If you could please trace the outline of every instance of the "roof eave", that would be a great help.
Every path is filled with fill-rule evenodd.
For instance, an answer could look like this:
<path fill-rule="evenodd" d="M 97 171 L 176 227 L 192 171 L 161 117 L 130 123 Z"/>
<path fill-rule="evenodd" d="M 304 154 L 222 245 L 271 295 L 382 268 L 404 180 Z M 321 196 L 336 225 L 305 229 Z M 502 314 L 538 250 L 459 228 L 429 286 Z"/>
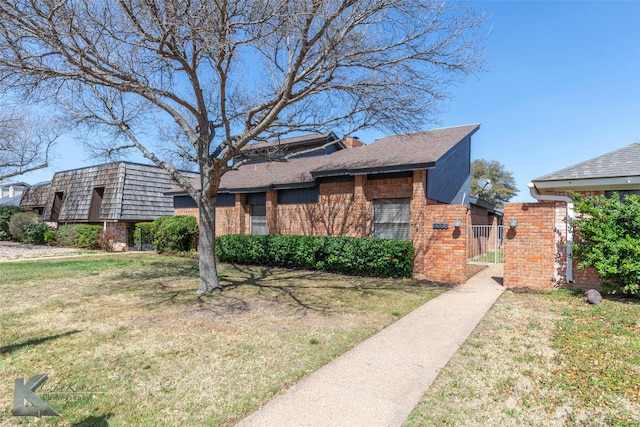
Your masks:
<path fill-rule="evenodd" d="M 431 169 L 435 167 L 435 162 L 424 163 L 411 165 L 398 165 L 381 167 L 363 168 L 349 168 L 329 170 L 312 171 L 311 174 L 314 179 L 323 177 L 342 176 L 350 176 L 368 174 L 393 173 L 398 172 L 402 172 Z"/>
<path fill-rule="evenodd" d="M 532 181 L 538 189 L 544 190 L 555 189 L 609 189 L 618 188 L 622 189 L 627 188 L 640 188 L 640 176 L 625 176 L 621 177 L 593 178 L 554 180 L 546 180 L 542 181 L 534 180 Z"/>

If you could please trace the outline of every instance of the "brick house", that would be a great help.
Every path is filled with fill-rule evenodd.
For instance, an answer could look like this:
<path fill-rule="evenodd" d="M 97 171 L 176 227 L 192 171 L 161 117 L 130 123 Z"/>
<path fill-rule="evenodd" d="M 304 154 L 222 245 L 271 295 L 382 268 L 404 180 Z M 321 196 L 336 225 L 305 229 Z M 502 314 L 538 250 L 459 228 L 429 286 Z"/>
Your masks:
<path fill-rule="evenodd" d="M 173 199 L 163 193 L 175 185 L 166 172 L 155 166 L 124 162 L 116 162 L 55 173 L 51 182 L 31 187 L 24 192 L 20 206 L 40 214 L 44 221 L 55 227 L 61 224 L 99 224 L 108 229 L 116 231 L 119 243 L 124 244 L 128 242 L 129 233 L 136 222 L 151 221 L 161 216 L 173 216 Z M 192 177 L 197 177 L 196 173 L 186 173 Z"/>
<path fill-rule="evenodd" d="M 251 160 L 223 175 L 216 203 L 216 235 L 231 234 L 279 234 L 367 236 L 412 240 L 416 249 L 415 271 L 417 275 L 444 281 L 465 282 L 466 275 L 464 262 L 453 268 L 447 260 L 454 252 L 464 260 L 466 256 L 466 235 L 452 225 L 458 221 L 467 222 L 470 185 L 470 157 L 471 137 L 480 127 L 474 124 L 385 137 L 367 145 L 351 138 L 343 140 L 324 140 L 297 153 L 286 161 L 257 162 Z M 166 193 L 174 196 L 175 214 L 199 215 L 195 203 L 182 189 L 174 189 Z M 260 144 L 260 150 L 276 146 L 280 152 L 288 153 L 288 143 L 302 144 L 299 138 Z M 435 231 L 434 223 L 451 225 L 449 229 Z M 256 147 L 252 144 L 245 149 L 251 153 Z M 317 139 L 318 135 L 301 138 Z"/>
<path fill-rule="evenodd" d="M 574 215 L 571 194 L 574 192 L 586 195 L 603 195 L 610 198 L 615 192 L 621 195 L 640 194 L 640 143 L 635 143 L 622 148 L 542 176 L 533 180 L 529 185 L 531 194 L 539 203 L 506 204 L 504 213 L 505 223 L 514 219 L 518 226 L 508 232 L 505 244 L 505 286 L 528 286 L 548 288 L 564 284 L 580 287 L 599 286 L 600 281 L 596 272 L 591 269 L 578 269 L 572 257 L 571 246 L 574 237 L 571 222 Z"/>

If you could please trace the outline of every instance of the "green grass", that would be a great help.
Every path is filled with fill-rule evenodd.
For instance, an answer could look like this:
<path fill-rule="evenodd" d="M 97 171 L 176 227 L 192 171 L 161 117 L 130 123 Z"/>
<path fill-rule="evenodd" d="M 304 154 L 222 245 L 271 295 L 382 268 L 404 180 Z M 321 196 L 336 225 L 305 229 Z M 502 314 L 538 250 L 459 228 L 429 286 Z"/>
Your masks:
<path fill-rule="evenodd" d="M 502 250 L 498 250 L 496 251 L 489 251 L 483 254 L 477 256 L 470 260 L 472 262 L 483 262 L 500 263 L 504 262 L 504 254 Z"/>
<path fill-rule="evenodd" d="M 41 419 L 40 423 L 48 425 L 131 425 L 144 426 L 167 425 L 232 425 L 282 391 L 401 316 L 446 290 L 411 280 L 363 278 L 315 272 L 223 265 L 218 268 L 225 290 L 221 295 L 197 296 L 198 271 L 195 259 L 162 256 L 146 253 L 0 264 L 0 332 L 0 426 L 29 425 L 33 419 L 10 417 L 14 379 L 46 373 L 50 376 L 42 390 L 62 417 Z M 62 392 L 72 385 L 76 393 Z"/>
<path fill-rule="evenodd" d="M 550 293 L 523 293 L 505 292 L 435 381 L 407 421 L 406 426 L 511 425 L 544 426 L 551 425 L 574 426 L 640 426 L 640 305 L 640 301 L 606 298 L 599 306 L 585 305 L 579 293 L 561 290 Z"/>

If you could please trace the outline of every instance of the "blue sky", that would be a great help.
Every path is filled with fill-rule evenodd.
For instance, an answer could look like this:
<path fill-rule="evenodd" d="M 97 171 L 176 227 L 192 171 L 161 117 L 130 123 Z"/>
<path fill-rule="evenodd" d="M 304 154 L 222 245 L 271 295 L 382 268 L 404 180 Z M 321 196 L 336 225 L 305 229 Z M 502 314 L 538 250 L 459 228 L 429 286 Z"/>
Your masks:
<path fill-rule="evenodd" d="M 482 125 L 472 140 L 472 157 L 497 160 L 513 173 L 520 192 L 512 201 L 531 201 L 526 184 L 535 178 L 636 142 L 640 142 L 640 0 L 634 1 L 530 1 L 481 1 L 470 3 L 487 15 L 492 31 L 487 41 L 488 71 L 471 77 L 464 83 L 452 89 L 453 98 L 443 106 L 437 127 L 477 123 Z M 65 139 L 59 143 L 52 167 L 17 178 L 30 183 L 49 180 L 55 172 L 104 162 L 90 157 L 77 142 Z M 384 135 L 370 132 L 358 134 L 366 143 Z M 130 160 L 142 161 L 139 157 Z"/>

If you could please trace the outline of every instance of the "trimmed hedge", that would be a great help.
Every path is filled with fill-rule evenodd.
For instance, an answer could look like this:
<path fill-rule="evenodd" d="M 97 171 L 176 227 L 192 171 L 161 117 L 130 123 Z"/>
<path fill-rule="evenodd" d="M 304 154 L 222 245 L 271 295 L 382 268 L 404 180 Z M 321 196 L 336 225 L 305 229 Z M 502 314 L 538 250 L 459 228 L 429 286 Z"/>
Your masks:
<path fill-rule="evenodd" d="M 413 271 L 414 251 L 413 242 L 387 239 L 369 238 L 281 235 L 226 235 L 216 238 L 216 253 L 219 261 L 231 263 L 259 265 L 298 269 L 320 270 L 350 275 L 377 277 L 411 277 Z"/>
<path fill-rule="evenodd" d="M 90 249 L 97 249 L 99 246 L 98 241 L 98 237 L 102 230 L 102 226 L 98 225 L 81 224 L 73 225 L 73 238 L 74 246 L 79 248 Z"/>

